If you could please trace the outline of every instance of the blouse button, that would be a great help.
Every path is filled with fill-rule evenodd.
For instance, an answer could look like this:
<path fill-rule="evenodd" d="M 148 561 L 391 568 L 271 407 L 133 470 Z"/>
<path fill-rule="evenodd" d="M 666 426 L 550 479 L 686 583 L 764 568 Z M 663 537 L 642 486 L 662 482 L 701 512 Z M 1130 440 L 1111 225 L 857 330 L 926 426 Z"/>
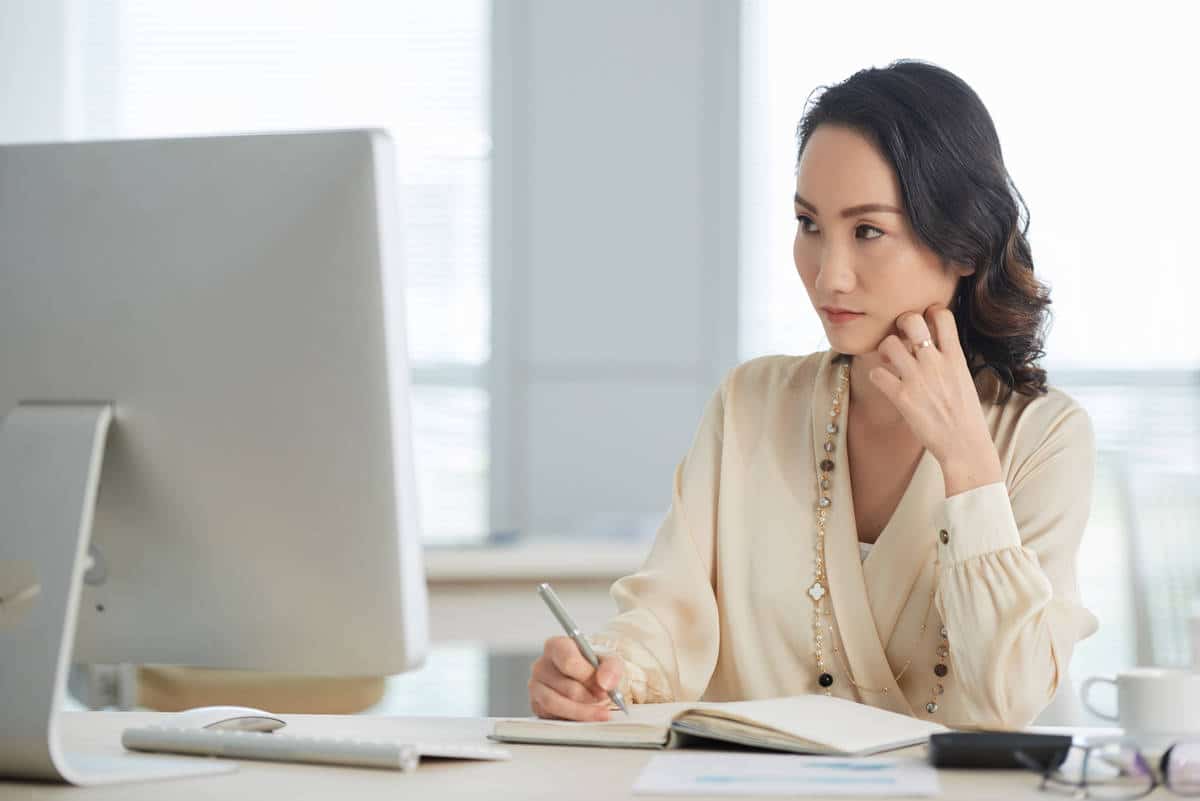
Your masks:
<path fill-rule="evenodd" d="M 942 528 L 939 532 L 939 538 L 942 544 L 948 544 L 950 539 L 950 535 L 948 531 Z"/>

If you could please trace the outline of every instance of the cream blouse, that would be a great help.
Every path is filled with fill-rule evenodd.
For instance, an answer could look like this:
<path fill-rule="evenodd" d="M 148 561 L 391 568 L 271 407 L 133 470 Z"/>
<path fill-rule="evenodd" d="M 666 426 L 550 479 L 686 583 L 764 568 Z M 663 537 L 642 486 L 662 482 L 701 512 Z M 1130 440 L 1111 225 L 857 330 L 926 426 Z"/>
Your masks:
<path fill-rule="evenodd" d="M 946 499 L 940 464 L 926 450 L 897 508 L 866 560 L 861 562 L 845 446 L 847 402 L 843 404 L 835 443 L 836 463 L 826 537 L 826 566 L 837 650 L 832 654 L 826 630 L 825 666 L 834 676 L 833 695 L 959 727 L 1010 728 L 1027 725 L 1048 704 L 1067 670 L 1073 646 L 1096 630 L 1097 620 L 1080 603 L 1074 562 L 1089 512 L 1094 457 L 1093 432 L 1086 412 L 1063 392 L 1054 389 L 1036 398 L 1015 394 L 1004 404 L 981 402 L 1006 479 Z M 592 638 L 597 646 L 619 653 L 627 663 L 622 689 L 633 702 L 752 699 L 818 692 L 809 588 L 813 579 L 818 468 L 836 379 L 832 350 L 803 357 L 770 356 L 743 364 L 729 374 L 705 410 L 691 448 L 675 473 L 673 503 L 642 568 L 611 588 L 620 614 Z M 943 625 L 949 632 L 949 674 L 940 679 L 933 673 Z M 925 709 L 936 698 L 937 712 Z"/>

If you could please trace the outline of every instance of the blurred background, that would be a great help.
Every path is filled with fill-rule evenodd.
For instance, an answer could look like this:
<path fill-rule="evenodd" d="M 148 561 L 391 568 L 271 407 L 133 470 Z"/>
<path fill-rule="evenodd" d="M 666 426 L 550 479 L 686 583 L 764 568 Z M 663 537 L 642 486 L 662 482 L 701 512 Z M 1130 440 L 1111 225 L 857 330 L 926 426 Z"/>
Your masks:
<path fill-rule="evenodd" d="M 1053 289 L 1054 325 L 1047 344 L 1050 381 L 1076 397 L 1093 416 L 1099 452 L 1092 515 L 1079 562 L 1083 596 L 1103 625 L 1079 648 L 1071 669 L 1075 679 L 1135 664 L 1184 665 L 1191 662 L 1187 624 L 1200 590 L 1200 347 L 1195 300 L 1200 292 L 1200 191 L 1192 33 L 1168 4 L 1022 3 L 991 5 L 934 2 L 834 4 L 775 0 L 439 0 L 435 2 L 250 0 L 0 0 L 0 143 L 368 126 L 386 127 L 395 139 L 402 187 L 418 477 L 426 541 L 435 648 L 425 669 L 392 679 L 376 713 L 524 714 L 527 667 L 555 627 L 532 593 L 536 581 L 551 580 L 585 627 L 599 625 L 612 610 L 606 587 L 641 561 L 669 500 L 673 468 L 687 448 L 704 403 L 729 367 L 764 353 L 808 353 L 828 346 L 791 263 L 794 131 L 811 91 L 902 56 L 933 61 L 959 74 L 980 94 L 996 122 L 1010 171 L 1031 210 L 1030 236 L 1037 270 Z"/>

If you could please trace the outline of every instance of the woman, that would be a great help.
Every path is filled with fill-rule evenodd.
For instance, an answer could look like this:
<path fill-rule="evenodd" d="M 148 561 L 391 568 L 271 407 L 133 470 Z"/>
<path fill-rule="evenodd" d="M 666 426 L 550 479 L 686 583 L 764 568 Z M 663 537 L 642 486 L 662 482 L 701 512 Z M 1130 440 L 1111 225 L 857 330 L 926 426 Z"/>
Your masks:
<path fill-rule="evenodd" d="M 794 262 L 833 349 L 805 356 L 760 358 L 733 369 L 708 405 L 691 449 L 676 472 L 673 503 L 643 568 L 612 587 L 620 614 L 591 640 L 607 653 L 595 672 L 566 638 L 552 638 L 532 670 L 529 698 L 537 715 L 582 720 L 608 719 L 607 688 L 617 687 L 633 702 L 746 699 L 821 692 L 960 727 L 1012 728 L 1028 724 L 1048 704 L 1067 670 L 1074 644 L 1095 631 L 1096 619 L 1080 605 L 1074 563 L 1090 505 L 1094 445 L 1089 417 L 1072 399 L 1049 386 L 1040 367 L 1049 293 L 1035 277 L 1019 197 L 1006 172 L 993 123 L 978 96 L 956 76 L 932 65 L 906 61 L 860 72 L 820 95 L 799 124 Z"/>

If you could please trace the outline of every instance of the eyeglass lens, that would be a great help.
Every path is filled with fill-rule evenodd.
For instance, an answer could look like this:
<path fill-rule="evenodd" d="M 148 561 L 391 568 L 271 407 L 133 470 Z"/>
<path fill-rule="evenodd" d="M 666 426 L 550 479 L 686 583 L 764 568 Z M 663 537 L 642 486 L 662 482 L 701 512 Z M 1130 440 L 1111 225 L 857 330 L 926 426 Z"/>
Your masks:
<path fill-rule="evenodd" d="M 1200 794 L 1200 741 L 1195 742 L 1184 742 L 1173 745 L 1164 755 L 1162 768 L 1164 775 L 1164 782 L 1170 791 L 1180 795 L 1196 796 Z"/>
<path fill-rule="evenodd" d="M 1086 785 L 1087 797 L 1104 801 L 1121 801 L 1138 798 L 1154 789 L 1155 780 L 1149 765 L 1138 749 L 1133 744 L 1114 743 L 1092 746 L 1087 748 L 1073 747 L 1067 760 L 1058 768 L 1046 775 L 1045 788 L 1065 792 L 1077 791 L 1081 785 Z"/>

